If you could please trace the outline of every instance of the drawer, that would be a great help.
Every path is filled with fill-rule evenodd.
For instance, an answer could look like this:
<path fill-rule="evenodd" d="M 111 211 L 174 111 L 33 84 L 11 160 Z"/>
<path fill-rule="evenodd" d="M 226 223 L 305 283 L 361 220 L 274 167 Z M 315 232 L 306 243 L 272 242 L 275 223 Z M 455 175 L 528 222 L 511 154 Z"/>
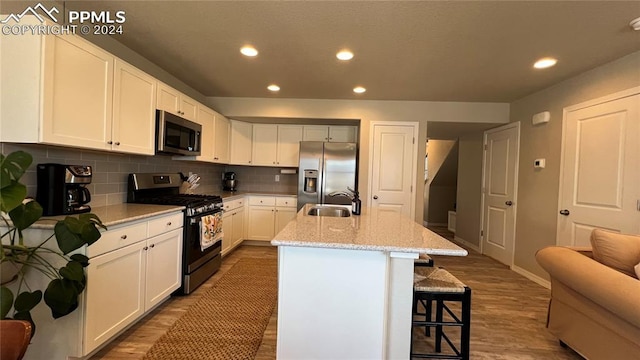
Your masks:
<path fill-rule="evenodd" d="M 138 223 L 126 225 L 116 228 L 111 228 L 107 231 L 102 233 L 101 238 L 96 242 L 90 246 L 87 247 L 87 256 L 90 258 L 118 249 L 138 242 L 147 238 L 147 222 L 146 221 Z"/>
<path fill-rule="evenodd" d="M 271 196 L 251 196 L 249 200 L 249 205 L 255 206 L 256 205 L 261 206 L 259 205 L 266 206 L 275 206 L 276 201 L 275 197 Z"/>
<path fill-rule="evenodd" d="M 149 219 L 148 226 L 148 238 L 176 229 L 182 228 L 183 224 L 183 220 L 184 216 L 182 212 L 174 214 L 150 220 Z"/>
<path fill-rule="evenodd" d="M 297 205 L 297 197 L 276 197 L 276 206 L 283 207 L 296 207 Z"/>
<path fill-rule="evenodd" d="M 245 199 L 236 199 L 236 200 L 226 201 L 224 201 L 223 206 L 224 210 L 227 211 L 231 210 L 244 206 Z"/>

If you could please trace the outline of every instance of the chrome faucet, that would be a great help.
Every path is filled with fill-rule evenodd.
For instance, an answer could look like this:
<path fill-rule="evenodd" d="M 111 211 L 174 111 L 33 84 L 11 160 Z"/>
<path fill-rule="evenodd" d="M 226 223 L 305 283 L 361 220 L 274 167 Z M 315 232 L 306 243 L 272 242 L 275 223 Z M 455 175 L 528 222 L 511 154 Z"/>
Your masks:
<path fill-rule="evenodd" d="M 352 202 L 356 197 L 356 193 L 353 189 L 349 188 L 347 188 L 347 191 L 335 191 L 328 194 L 328 196 L 336 196 L 340 195 L 348 197 Z"/>

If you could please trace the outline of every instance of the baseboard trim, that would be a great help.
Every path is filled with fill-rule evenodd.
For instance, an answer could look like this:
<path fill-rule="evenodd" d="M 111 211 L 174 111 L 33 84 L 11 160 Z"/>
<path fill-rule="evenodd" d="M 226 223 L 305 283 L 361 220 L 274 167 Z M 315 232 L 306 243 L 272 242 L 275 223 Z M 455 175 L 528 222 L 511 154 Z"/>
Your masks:
<path fill-rule="evenodd" d="M 538 276 L 522 268 L 512 264 L 511 268 L 513 271 L 540 285 L 548 289 L 550 289 L 550 281 L 549 281 Z"/>
<path fill-rule="evenodd" d="M 424 224 L 425 228 L 427 226 L 434 226 L 447 227 L 448 225 L 448 223 L 430 223 L 425 221 Z"/>
<path fill-rule="evenodd" d="M 471 243 L 457 236 L 454 236 L 454 242 L 456 242 L 474 250 L 479 253 L 481 252 L 479 246 Z"/>

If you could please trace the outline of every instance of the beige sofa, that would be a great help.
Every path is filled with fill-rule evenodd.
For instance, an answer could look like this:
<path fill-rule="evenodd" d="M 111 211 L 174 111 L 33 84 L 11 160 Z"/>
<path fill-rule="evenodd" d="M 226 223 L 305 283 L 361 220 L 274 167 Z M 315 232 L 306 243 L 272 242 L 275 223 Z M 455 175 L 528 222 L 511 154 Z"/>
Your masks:
<path fill-rule="evenodd" d="M 550 274 L 551 288 L 551 297 L 547 322 L 548 330 L 561 341 L 588 359 L 640 359 L 640 281 L 635 274 L 626 273 L 597 261 L 593 257 L 593 251 L 579 251 L 569 248 L 553 246 L 539 250 L 536 256 L 537 262 Z M 626 255 L 640 256 L 634 249 Z"/>

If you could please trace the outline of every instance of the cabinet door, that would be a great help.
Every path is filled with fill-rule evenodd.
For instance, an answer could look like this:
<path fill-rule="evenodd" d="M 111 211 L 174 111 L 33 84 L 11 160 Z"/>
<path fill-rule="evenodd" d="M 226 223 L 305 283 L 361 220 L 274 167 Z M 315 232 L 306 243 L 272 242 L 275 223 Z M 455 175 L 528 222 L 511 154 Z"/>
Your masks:
<path fill-rule="evenodd" d="M 234 228 L 233 224 L 234 222 L 234 217 L 232 212 L 227 212 L 223 215 L 222 222 L 223 231 L 222 248 L 221 250 L 223 255 L 227 253 L 231 249 L 233 242 L 235 236 L 233 232 Z"/>
<path fill-rule="evenodd" d="M 147 258 L 146 275 L 145 311 L 160 303 L 163 299 L 169 296 L 172 292 L 180 287 L 181 283 L 182 241 L 182 229 L 176 229 L 161 235 L 156 236 L 147 240 L 146 253 Z"/>
<path fill-rule="evenodd" d="M 201 139 L 201 152 L 200 159 L 207 161 L 213 161 L 214 157 L 215 131 L 215 113 L 210 109 L 204 106 L 198 106 L 198 111 L 197 122 L 202 126 Z"/>
<path fill-rule="evenodd" d="M 303 127 L 303 141 L 323 141 L 321 142 L 329 141 L 328 132 L 328 126 L 307 125 Z"/>
<path fill-rule="evenodd" d="M 125 328 L 145 312 L 144 299 L 146 256 L 146 241 L 141 241 L 129 246 L 92 258 L 87 269 L 86 308 L 85 312 L 84 343 L 83 355 L 88 354 L 121 330 Z"/>
<path fill-rule="evenodd" d="M 197 118 L 197 110 L 198 106 L 196 101 L 190 98 L 183 94 L 180 94 L 179 106 L 180 116 L 184 118 L 195 122 Z"/>
<path fill-rule="evenodd" d="M 234 120 L 230 120 L 230 129 L 231 133 L 230 138 L 230 164 L 244 165 L 248 165 L 252 163 L 252 124 L 250 123 Z"/>
<path fill-rule="evenodd" d="M 299 162 L 299 144 L 303 137 L 303 127 L 300 125 L 278 125 L 278 147 L 277 152 L 278 156 L 277 165 L 282 166 L 297 167 Z"/>
<path fill-rule="evenodd" d="M 296 207 L 291 208 L 281 207 L 276 208 L 275 221 L 275 234 L 279 233 L 286 225 L 286 224 L 296 216 Z"/>
<path fill-rule="evenodd" d="M 161 110 L 167 111 L 179 116 L 181 116 L 180 111 L 180 93 L 176 90 L 162 83 L 158 83 L 157 98 L 157 108 Z"/>
<path fill-rule="evenodd" d="M 108 53 L 77 36 L 66 35 L 64 36 L 54 36 L 47 38 L 45 48 L 44 110 L 43 115 L 42 141 L 46 143 L 105 150 L 110 149 L 113 102 L 113 69 L 114 57 Z"/>
<path fill-rule="evenodd" d="M 131 153 L 151 155 L 155 154 L 155 121 L 156 99 L 156 80 L 147 74 L 119 59 L 115 59 L 114 71 L 113 111 L 112 146 L 113 150 Z"/>
<path fill-rule="evenodd" d="M 216 114 L 215 119 L 215 139 L 214 143 L 215 149 L 213 158 L 215 162 L 224 163 L 226 164 L 229 163 L 229 143 L 230 123 L 228 119 L 220 114 Z"/>
<path fill-rule="evenodd" d="M 253 144 L 252 153 L 252 165 L 276 166 L 277 156 L 278 126 L 270 124 L 253 124 L 252 139 Z"/>
<path fill-rule="evenodd" d="M 244 236 L 245 214 L 245 208 L 243 207 L 235 210 L 233 214 L 233 231 L 234 239 L 233 237 L 232 247 L 235 247 L 241 243 L 244 239 L 245 235 Z"/>
<path fill-rule="evenodd" d="M 357 130 L 355 126 L 329 126 L 329 140 L 327 141 L 334 142 L 357 142 Z"/>
<path fill-rule="evenodd" d="M 248 233 L 248 239 L 253 240 L 260 240 L 271 241 L 274 235 L 274 225 L 275 211 L 274 207 L 266 206 L 249 206 Z"/>

